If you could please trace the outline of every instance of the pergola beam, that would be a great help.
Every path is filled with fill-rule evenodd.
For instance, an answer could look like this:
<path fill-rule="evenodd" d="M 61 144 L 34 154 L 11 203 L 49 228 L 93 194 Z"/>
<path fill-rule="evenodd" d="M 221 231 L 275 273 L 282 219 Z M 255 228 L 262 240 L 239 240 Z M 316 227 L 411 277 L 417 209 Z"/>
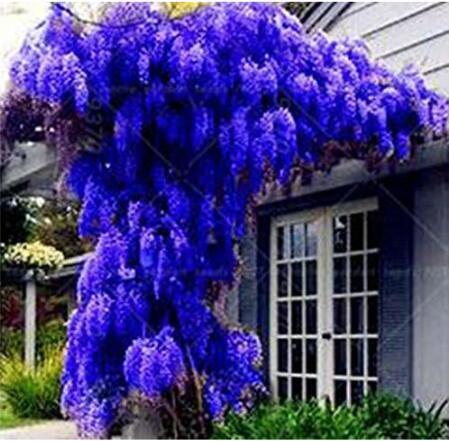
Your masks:
<path fill-rule="evenodd" d="M 346 159 L 332 169 L 331 173 L 321 172 L 316 172 L 313 176 L 311 182 L 305 185 L 298 180 L 292 187 L 288 198 L 297 198 L 342 187 L 381 180 L 393 175 L 400 175 L 419 172 L 419 171 L 443 166 L 449 164 L 449 142 L 447 139 L 436 141 L 418 147 L 414 155 L 411 160 L 397 165 L 393 171 L 386 163 L 374 172 L 369 172 L 364 161 L 352 159 Z M 273 186 L 260 200 L 261 210 L 268 204 L 281 202 L 285 201 L 286 197 L 285 192 L 277 186 Z"/>
<path fill-rule="evenodd" d="M 22 192 L 25 187 L 25 193 L 32 192 L 36 195 L 36 183 L 38 187 L 42 186 L 42 190 L 51 192 L 54 187 L 54 181 L 56 170 L 56 154 L 55 149 L 42 143 L 27 143 L 16 145 L 11 156 L 7 161 L 1 171 L 1 190 L 3 194 L 9 191 L 13 193 Z"/>

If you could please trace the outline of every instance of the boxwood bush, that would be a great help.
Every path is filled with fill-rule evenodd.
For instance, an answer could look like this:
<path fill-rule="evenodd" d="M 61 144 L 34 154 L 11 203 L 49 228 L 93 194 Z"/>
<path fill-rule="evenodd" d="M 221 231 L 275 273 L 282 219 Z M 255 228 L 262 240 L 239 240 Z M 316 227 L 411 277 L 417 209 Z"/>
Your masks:
<path fill-rule="evenodd" d="M 263 404 L 250 414 L 245 416 L 229 415 L 223 423 L 214 428 L 213 439 L 440 439 L 448 437 L 448 427 L 441 417 L 441 413 L 447 403 L 425 409 L 415 404 L 410 400 L 387 394 L 378 394 L 366 397 L 359 406 L 333 408 L 332 406 L 315 401 L 305 402 L 289 402 L 282 404 Z"/>

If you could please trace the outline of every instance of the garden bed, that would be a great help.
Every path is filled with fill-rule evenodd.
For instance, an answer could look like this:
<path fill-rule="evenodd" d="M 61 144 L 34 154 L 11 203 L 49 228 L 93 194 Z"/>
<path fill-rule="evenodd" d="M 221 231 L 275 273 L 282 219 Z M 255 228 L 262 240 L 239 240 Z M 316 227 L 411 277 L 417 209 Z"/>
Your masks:
<path fill-rule="evenodd" d="M 230 415 L 223 424 L 217 425 L 214 432 L 214 439 L 446 439 L 449 435 L 449 425 L 440 416 L 447 403 L 435 404 L 429 408 L 425 409 L 409 400 L 386 394 L 379 394 L 366 397 L 360 405 L 356 406 L 334 408 L 316 401 L 279 404 L 266 404 L 259 407 L 249 415 L 244 416 Z"/>

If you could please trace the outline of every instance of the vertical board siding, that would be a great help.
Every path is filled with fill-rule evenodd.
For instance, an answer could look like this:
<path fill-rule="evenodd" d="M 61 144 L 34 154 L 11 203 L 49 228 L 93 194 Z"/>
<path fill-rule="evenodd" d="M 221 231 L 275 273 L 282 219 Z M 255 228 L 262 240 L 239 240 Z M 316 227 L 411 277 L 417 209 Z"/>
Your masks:
<path fill-rule="evenodd" d="M 442 169 L 424 172 L 419 175 L 416 188 L 415 201 L 417 221 L 414 227 L 414 327 L 414 367 L 413 384 L 414 396 L 428 406 L 435 401 L 441 402 L 449 397 L 449 166 Z M 446 416 L 449 417 L 449 409 L 446 408 Z"/>
<path fill-rule="evenodd" d="M 410 63 L 416 64 L 425 75 L 429 71 L 428 78 L 430 86 L 443 93 L 449 94 L 449 3 L 444 2 L 434 3 L 390 3 L 381 2 L 370 4 L 363 8 L 352 4 L 346 13 L 341 16 L 328 31 L 331 36 L 337 38 L 349 37 L 354 38 L 364 38 L 368 44 L 374 56 L 382 60 L 391 68 L 398 71 Z"/>
<path fill-rule="evenodd" d="M 409 178 L 393 179 L 389 182 L 381 185 L 379 192 L 380 233 L 381 264 L 380 271 L 380 300 L 379 383 L 381 389 L 409 396 L 412 392 L 412 303 L 413 227 L 414 223 L 413 212 L 413 179 Z"/>

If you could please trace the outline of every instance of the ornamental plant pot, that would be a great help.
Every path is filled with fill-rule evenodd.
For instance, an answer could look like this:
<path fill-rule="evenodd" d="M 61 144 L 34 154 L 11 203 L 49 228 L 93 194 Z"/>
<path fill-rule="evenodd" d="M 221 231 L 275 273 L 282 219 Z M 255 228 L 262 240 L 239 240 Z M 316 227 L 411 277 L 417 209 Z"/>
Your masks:
<path fill-rule="evenodd" d="M 122 427 L 121 435 L 121 439 L 164 439 L 164 432 L 162 422 L 160 416 L 156 413 L 147 408 L 141 408 L 137 412 L 132 421 Z"/>

